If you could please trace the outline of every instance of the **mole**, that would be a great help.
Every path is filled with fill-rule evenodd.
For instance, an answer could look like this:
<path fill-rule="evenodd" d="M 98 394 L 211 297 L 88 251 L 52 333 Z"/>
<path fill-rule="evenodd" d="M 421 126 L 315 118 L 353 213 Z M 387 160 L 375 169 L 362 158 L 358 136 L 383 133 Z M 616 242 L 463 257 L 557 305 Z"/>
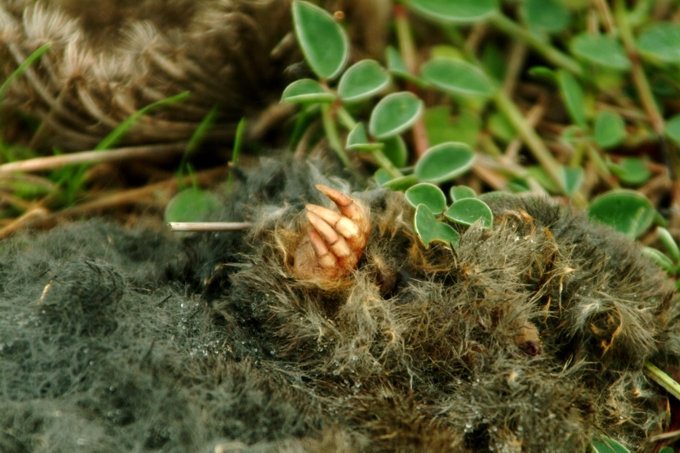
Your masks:
<path fill-rule="evenodd" d="M 226 451 L 497 452 L 585 451 L 591 441 L 605 435 L 637 451 L 653 451 L 648 437 L 663 431 L 669 422 L 667 393 L 642 373 L 645 361 L 670 370 L 678 366 L 678 311 L 674 286 L 660 269 L 641 254 L 640 246 L 610 229 L 590 222 L 585 214 L 540 197 L 492 193 L 481 196 L 494 212 L 493 227 L 457 227 L 461 236 L 457 249 L 440 242 L 425 248 L 412 229 L 413 210 L 402 194 L 373 186 L 358 186 L 338 177 L 324 163 L 265 160 L 255 169 L 241 172 L 240 179 L 216 220 L 252 221 L 249 231 L 201 234 L 179 238 L 152 228 L 127 229 L 101 221 L 78 222 L 43 233 L 26 233 L 3 243 L 0 261 L 0 451 Z"/>

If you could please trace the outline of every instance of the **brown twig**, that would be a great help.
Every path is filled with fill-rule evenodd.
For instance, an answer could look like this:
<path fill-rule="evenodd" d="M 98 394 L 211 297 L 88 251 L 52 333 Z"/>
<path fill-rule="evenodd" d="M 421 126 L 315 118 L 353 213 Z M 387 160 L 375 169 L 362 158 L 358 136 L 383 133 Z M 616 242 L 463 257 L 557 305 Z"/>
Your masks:
<path fill-rule="evenodd" d="M 526 120 L 527 124 L 534 128 L 541 120 L 546 111 L 546 97 L 541 97 L 538 102 L 533 106 L 526 115 Z M 523 143 L 522 139 L 516 136 L 508 145 L 504 153 L 505 157 L 510 160 L 516 160 Z"/>
<path fill-rule="evenodd" d="M 110 150 L 88 151 L 45 157 L 29 159 L 0 165 L 0 176 L 10 173 L 17 172 L 31 172 L 40 171 L 58 168 L 68 165 L 88 163 L 92 163 L 111 162 L 132 159 L 158 157 L 165 156 L 170 153 L 178 153 L 185 150 L 189 142 L 179 142 L 179 143 L 156 145 L 141 146 L 121 148 Z"/>
<path fill-rule="evenodd" d="M 211 232 L 234 231 L 244 230 L 250 228 L 254 225 L 249 222 L 170 222 L 169 225 L 171 231 L 176 232 Z"/>
<path fill-rule="evenodd" d="M 96 199 L 58 212 L 50 213 L 41 207 L 28 212 L 0 230 L 0 240 L 26 227 L 49 227 L 64 219 L 82 216 L 93 212 L 117 208 L 124 206 L 137 204 L 148 196 L 160 191 L 174 192 L 178 190 L 181 184 L 190 184 L 194 181 L 200 186 L 207 186 L 224 177 L 227 172 L 226 168 L 217 168 L 197 173 L 183 178 L 172 178 L 162 182 L 134 189 L 114 193 L 102 196 Z"/>

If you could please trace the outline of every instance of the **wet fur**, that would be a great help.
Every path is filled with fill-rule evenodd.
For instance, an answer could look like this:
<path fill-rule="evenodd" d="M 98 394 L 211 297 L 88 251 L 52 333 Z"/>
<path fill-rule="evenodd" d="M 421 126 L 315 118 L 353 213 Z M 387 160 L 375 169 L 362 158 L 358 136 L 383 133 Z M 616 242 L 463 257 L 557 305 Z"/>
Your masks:
<path fill-rule="evenodd" d="M 508 452 L 583 451 L 593 435 L 607 434 L 635 449 L 650 450 L 646 439 L 666 424 L 666 395 L 640 371 L 646 359 L 662 367 L 678 365 L 678 315 L 672 286 L 663 273 L 641 255 L 639 247 L 611 230 L 590 224 L 582 213 L 560 208 L 547 200 L 512 196 L 485 196 L 495 213 L 494 229 L 464 228 L 459 249 L 439 245 L 426 250 L 414 236 L 411 225 L 412 211 L 401 195 L 374 188 L 354 194 L 372 207 L 374 230 L 364 257 L 353 275 L 328 289 L 294 279 L 290 269 L 290 241 L 298 235 L 304 203 L 326 203 L 312 185 L 322 183 L 346 190 L 349 184 L 305 164 L 288 165 L 268 160 L 245 179 L 225 206 L 224 219 L 254 221 L 256 226 L 247 233 L 200 235 L 181 240 L 150 230 L 131 232 L 94 221 L 4 243 L 0 269 L 0 428 L 0 448 L 4 451 L 413 451 L 504 451 Z M 529 354 L 520 340 L 529 328 L 538 333 L 541 353 Z"/>

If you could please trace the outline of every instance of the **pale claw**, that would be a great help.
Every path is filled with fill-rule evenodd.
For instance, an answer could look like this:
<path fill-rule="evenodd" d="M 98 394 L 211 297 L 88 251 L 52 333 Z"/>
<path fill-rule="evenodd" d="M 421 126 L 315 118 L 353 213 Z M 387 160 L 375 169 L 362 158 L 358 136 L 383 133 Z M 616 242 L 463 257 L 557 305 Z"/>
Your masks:
<path fill-rule="evenodd" d="M 356 266 L 362 255 L 370 233 L 370 224 L 369 211 L 362 203 L 343 193 L 330 187 L 319 184 L 317 188 L 334 202 L 341 213 L 316 205 L 306 205 L 307 211 L 306 216 L 310 227 L 308 235 L 299 245 L 295 252 L 294 261 L 294 273 L 301 279 L 326 280 L 330 283 L 349 274 Z"/>

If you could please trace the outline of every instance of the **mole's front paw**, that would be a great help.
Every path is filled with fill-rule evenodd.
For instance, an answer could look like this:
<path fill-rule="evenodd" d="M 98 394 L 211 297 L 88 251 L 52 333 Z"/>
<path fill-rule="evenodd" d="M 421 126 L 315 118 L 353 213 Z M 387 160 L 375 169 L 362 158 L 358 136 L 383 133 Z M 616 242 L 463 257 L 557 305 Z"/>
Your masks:
<path fill-rule="evenodd" d="M 324 185 L 318 184 L 316 188 L 331 199 L 337 205 L 339 212 L 316 205 L 307 205 L 308 234 L 295 250 L 293 271 L 298 278 L 316 280 L 326 280 L 330 284 L 333 280 L 347 276 L 356 266 L 362 255 L 370 233 L 370 217 L 369 210 L 359 201 L 339 191 Z"/>

